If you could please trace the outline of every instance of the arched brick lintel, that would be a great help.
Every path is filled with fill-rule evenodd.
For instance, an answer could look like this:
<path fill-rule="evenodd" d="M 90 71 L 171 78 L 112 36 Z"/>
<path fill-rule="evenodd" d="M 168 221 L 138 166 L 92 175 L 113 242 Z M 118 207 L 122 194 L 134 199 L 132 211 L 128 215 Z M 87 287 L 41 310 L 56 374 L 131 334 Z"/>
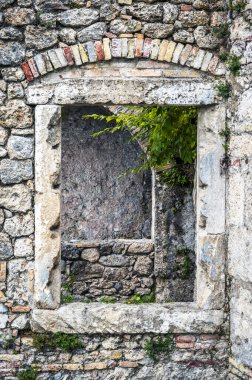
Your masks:
<path fill-rule="evenodd" d="M 176 43 L 171 40 L 146 38 L 140 34 L 133 37 L 130 35 L 124 35 L 114 38 L 104 38 L 100 41 L 90 41 L 84 44 L 80 44 L 52 49 L 34 56 L 22 64 L 22 68 L 28 81 L 31 81 L 50 72 L 55 71 L 70 66 L 80 66 L 85 64 L 112 60 L 113 58 L 132 59 L 148 59 L 156 61 L 172 63 L 193 68 L 218 76 L 224 75 L 226 70 L 224 65 L 214 53 L 199 48 L 189 44 Z"/>

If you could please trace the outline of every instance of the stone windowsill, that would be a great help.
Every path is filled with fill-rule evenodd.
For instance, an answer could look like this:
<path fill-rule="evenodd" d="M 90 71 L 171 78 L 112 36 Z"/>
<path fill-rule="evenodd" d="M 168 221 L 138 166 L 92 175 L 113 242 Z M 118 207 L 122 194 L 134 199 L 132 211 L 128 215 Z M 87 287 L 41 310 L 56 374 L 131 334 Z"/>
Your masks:
<path fill-rule="evenodd" d="M 131 305 L 119 304 L 109 304 L 95 303 L 89 304 L 77 303 L 65 305 L 55 310 L 45 310 L 37 309 L 33 310 L 32 319 L 32 327 L 34 331 L 41 332 L 45 331 L 71 333 L 90 334 L 136 334 L 153 333 L 157 334 L 174 333 L 216 333 L 224 322 L 224 312 L 220 310 L 204 310 L 197 308 L 194 303 L 160 304 Z"/>

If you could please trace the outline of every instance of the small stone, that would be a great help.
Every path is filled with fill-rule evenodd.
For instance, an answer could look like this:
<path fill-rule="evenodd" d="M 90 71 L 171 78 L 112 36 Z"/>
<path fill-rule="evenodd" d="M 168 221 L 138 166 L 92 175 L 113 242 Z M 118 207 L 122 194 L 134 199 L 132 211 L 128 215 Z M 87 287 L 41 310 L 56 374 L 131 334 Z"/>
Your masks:
<path fill-rule="evenodd" d="M 177 18 L 179 14 L 179 10 L 177 5 L 168 3 L 164 3 L 163 12 L 164 10 L 164 15 L 163 22 L 166 23 L 173 23 Z"/>
<path fill-rule="evenodd" d="M 21 315 L 17 317 L 12 323 L 12 325 L 11 323 L 12 328 L 17 328 L 18 330 L 22 330 L 27 329 L 29 325 L 29 321 L 26 315 Z"/>
<path fill-rule="evenodd" d="M 36 26 L 28 26 L 25 31 L 25 42 L 27 47 L 31 48 L 35 48 L 39 50 L 40 50 L 52 47 L 58 43 L 58 32 L 44 27 Z"/>
<path fill-rule="evenodd" d="M 110 32 L 116 34 L 128 33 L 132 33 L 140 31 L 142 27 L 142 25 L 140 21 L 132 19 L 128 20 L 127 20 L 116 19 L 112 21 L 110 25 Z"/>
<path fill-rule="evenodd" d="M 97 262 L 100 256 L 99 254 L 99 250 L 95 248 L 91 248 L 83 250 L 82 255 L 81 253 L 81 258 L 90 262 Z"/>
<path fill-rule="evenodd" d="M 152 273 L 153 269 L 153 261 L 148 257 L 142 256 L 144 257 L 138 257 L 135 264 L 134 269 L 138 274 L 143 275 L 149 275 Z"/>
<path fill-rule="evenodd" d="M 0 235 L 0 259 L 3 260 L 9 259 L 13 254 L 13 251 L 11 242 L 7 234 L 1 232 Z"/>
<path fill-rule="evenodd" d="M 14 246 L 14 256 L 17 257 L 31 257 L 33 254 L 33 243 L 31 239 L 29 238 L 20 238 L 16 240 Z"/>
<path fill-rule="evenodd" d="M 6 220 L 4 224 L 4 229 L 9 235 L 13 237 L 17 237 L 26 236 L 32 234 L 34 231 L 34 217 L 32 212 L 28 212 L 26 215 L 19 214 L 7 219 Z M 1 253 L 1 248 L 0 251 Z"/>
<path fill-rule="evenodd" d="M 4 147 L 0 147 L 0 158 L 2 158 L 6 156 L 7 155 L 7 151 Z"/>
<path fill-rule="evenodd" d="M 76 37 L 77 33 L 74 29 L 68 28 L 64 28 L 60 30 L 59 35 L 60 40 L 68 45 L 75 44 L 76 42 Z"/>
<path fill-rule="evenodd" d="M 5 40 L 22 40 L 23 36 L 22 32 L 18 29 L 14 27 L 5 27 L 0 30 L 0 39 Z"/>
<path fill-rule="evenodd" d="M 207 25 L 209 22 L 209 17 L 206 11 L 183 11 L 179 13 L 178 20 L 182 23 L 182 27 L 196 27 L 199 25 Z"/>
<path fill-rule="evenodd" d="M 31 108 L 25 104 L 22 100 L 12 100 L 8 102 L 7 102 L 5 106 L 1 106 L 0 109 L 0 127 L 15 128 L 26 128 L 31 126 L 33 122 L 32 113 Z"/>
<path fill-rule="evenodd" d="M 18 306 L 13 306 L 11 309 L 13 313 L 26 313 L 30 312 L 31 308 L 32 307 L 28 306 L 16 305 Z"/>
<path fill-rule="evenodd" d="M 152 23 L 151 23 L 146 23 L 143 27 L 142 31 L 147 37 L 159 39 L 166 38 L 171 35 L 174 27 L 173 28 L 173 24 Z"/>
<path fill-rule="evenodd" d="M 80 26 L 88 26 L 99 20 L 99 12 L 93 9 L 83 8 L 79 9 L 76 9 L 70 10 L 63 12 L 58 15 L 57 19 L 62 25 L 67 26 L 77 27 Z"/>
<path fill-rule="evenodd" d="M 184 44 L 186 43 L 190 43 L 190 44 L 194 43 L 194 37 L 193 33 L 186 30 L 179 30 L 173 34 L 173 38 L 175 42 L 179 42 Z"/>
<path fill-rule="evenodd" d="M 1 187 L 0 188 L 0 206 L 10 210 L 12 211 L 25 212 L 32 208 L 31 201 L 31 191 L 28 187 L 28 186 L 21 184 L 18 185 Z"/>
<path fill-rule="evenodd" d="M 0 282 L 5 282 L 6 278 L 7 268 L 6 262 L 5 261 L 1 261 L 0 264 Z"/>
<path fill-rule="evenodd" d="M 84 370 L 88 371 L 95 370 L 99 370 L 106 369 L 107 367 L 107 363 L 105 362 L 93 362 L 91 363 L 85 364 L 84 369 Z"/>
<path fill-rule="evenodd" d="M 141 254 L 147 253 L 151 253 L 154 249 L 154 245 L 152 241 L 148 242 L 149 241 L 145 242 L 135 242 L 129 245 L 128 250 L 127 248 L 127 253 L 134 254 L 142 253 Z"/>
<path fill-rule="evenodd" d="M 31 160 L 27 160 L 23 161 L 17 160 L 3 159 L 0 164 L 0 176 L 2 183 L 7 184 L 13 184 L 21 182 L 25 180 L 32 179 L 33 177 L 33 167 L 32 162 Z"/>
<path fill-rule="evenodd" d="M 83 29 L 77 33 L 77 35 L 78 41 L 82 42 L 86 42 L 92 40 L 101 40 L 104 35 L 104 34 L 107 29 L 107 27 L 105 23 L 103 22 L 98 22 L 88 27 Z"/>
<path fill-rule="evenodd" d="M 30 68 L 28 64 L 29 63 L 23 63 L 22 66 L 22 68 L 26 77 L 26 78 L 28 81 L 32 81 L 34 78 Z"/>
<path fill-rule="evenodd" d="M 15 0 L 0 0 L 0 10 L 4 9 L 5 8 L 14 3 Z"/>
<path fill-rule="evenodd" d="M 32 24 L 35 21 L 36 17 L 34 12 L 32 9 L 16 7 L 12 7 L 8 9 L 8 10 L 4 12 L 5 22 L 10 25 L 17 26 L 23 26 L 28 24 Z"/>
<path fill-rule="evenodd" d="M 125 368 L 136 368 L 138 367 L 138 363 L 137 362 L 127 361 L 121 361 L 120 363 L 119 361 L 119 366 Z"/>
<path fill-rule="evenodd" d="M 17 67 L 13 68 L 5 68 L 1 70 L 2 75 L 4 80 L 8 82 L 15 82 L 24 80 L 25 78 L 23 70 L 20 68 L 16 68 Z"/>
<path fill-rule="evenodd" d="M 112 255 L 100 257 L 99 263 L 105 266 L 118 267 L 120 267 L 129 266 L 130 264 L 129 258 L 125 257 L 126 256 L 113 254 Z"/>
<path fill-rule="evenodd" d="M 19 43 L 15 41 L 11 42 L 6 42 L 6 43 L 2 41 L 1 43 L 0 41 L 0 65 L 7 66 L 9 66 L 15 64 L 21 63 L 25 56 L 25 49 L 24 45 Z"/>
<path fill-rule="evenodd" d="M 0 314 L 0 329 L 4 329 L 6 326 L 8 319 L 8 315 L 6 314 Z"/>
<path fill-rule="evenodd" d="M 20 84 L 22 83 L 10 83 L 8 86 L 8 97 L 9 99 L 22 98 L 24 95 L 24 90 L 22 85 Z"/>

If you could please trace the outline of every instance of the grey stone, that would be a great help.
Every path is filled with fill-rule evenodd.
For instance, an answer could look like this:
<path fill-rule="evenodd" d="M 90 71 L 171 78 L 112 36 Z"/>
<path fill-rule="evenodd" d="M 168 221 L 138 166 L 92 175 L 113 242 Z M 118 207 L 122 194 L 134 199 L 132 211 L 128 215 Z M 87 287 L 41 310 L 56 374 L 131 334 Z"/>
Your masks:
<path fill-rule="evenodd" d="M 132 33 L 137 32 L 141 30 L 142 26 L 141 22 L 137 20 L 131 19 L 133 20 L 126 20 L 116 19 L 112 21 L 110 25 L 110 32 L 115 33 L 113 34 Z"/>
<path fill-rule="evenodd" d="M 13 254 L 12 244 L 11 243 L 10 239 L 7 234 L 1 232 L 0 235 L 0 259 L 3 260 L 9 259 Z"/>
<path fill-rule="evenodd" d="M 5 68 L 1 70 L 2 75 L 4 80 L 5 80 L 8 82 L 14 82 L 21 81 L 25 79 L 25 75 L 22 69 L 17 67 L 13 68 Z"/>
<path fill-rule="evenodd" d="M 0 147 L 0 158 L 2 158 L 6 156 L 7 155 L 7 151 L 4 147 Z"/>
<path fill-rule="evenodd" d="M 10 210 L 12 211 L 25 212 L 31 209 L 31 191 L 28 187 L 28 186 L 21 184 L 18 185 L 1 187 L 0 188 L 0 206 Z"/>
<path fill-rule="evenodd" d="M 0 314 L 0 329 L 4 329 L 6 327 L 8 320 L 8 315 L 6 314 Z"/>
<path fill-rule="evenodd" d="M 163 16 L 163 6 L 160 4 L 151 5 L 147 5 L 143 3 L 139 3 L 129 7 L 126 7 L 127 13 L 138 19 L 142 21 L 149 22 L 157 22 L 162 20 Z"/>
<path fill-rule="evenodd" d="M 99 254 L 99 250 L 95 248 L 91 248 L 83 250 L 82 255 L 81 253 L 81 258 L 84 260 L 91 262 L 97 262 L 100 256 Z"/>
<path fill-rule="evenodd" d="M 130 266 L 130 262 L 129 258 L 126 257 L 122 255 L 111 254 L 113 255 L 105 256 L 101 257 L 99 261 L 99 263 L 100 263 L 105 266 L 118 267 Z"/>
<path fill-rule="evenodd" d="M 23 330 L 28 328 L 29 326 L 29 322 L 28 318 L 24 313 L 23 315 L 19 315 L 11 324 L 12 328 L 15 328 L 19 330 Z"/>
<path fill-rule="evenodd" d="M 33 176 L 33 168 L 32 161 L 30 160 L 17 160 L 3 159 L 0 164 L 0 176 L 2 183 L 7 184 L 12 184 L 19 183 L 25 180 L 31 179 Z"/>
<path fill-rule="evenodd" d="M 36 0 L 34 1 L 35 7 L 35 9 L 39 11 L 55 11 L 64 10 L 68 9 L 66 5 L 67 5 L 68 1 L 62 0 Z"/>
<path fill-rule="evenodd" d="M 29 8 L 11 7 L 4 12 L 5 22 L 10 25 L 17 26 L 22 26 L 33 23 L 34 22 L 36 18 L 34 10 Z"/>
<path fill-rule="evenodd" d="M 32 111 L 30 107 L 26 105 L 23 101 L 19 100 L 10 100 L 10 101 L 6 103 L 6 105 L 0 107 L 0 125 L 1 127 L 12 128 L 27 128 L 31 126 L 33 122 Z"/>
<path fill-rule="evenodd" d="M 5 28 L 1 28 L 0 33 L 0 39 L 5 40 L 22 40 L 23 36 L 22 32 L 18 29 L 14 27 L 3 27 Z"/>
<path fill-rule="evenodd" d="M 77 33 L 74 29 L 68 28 L 64 28 L 60 30 L 59 34 L 59 38 L 65 43 L 69 45 L 77 43 L 76 42 L 76 37 Z"/>
<path fill-rule="evenodd" d="M 31 304 L 32 300 L 31 287 L 31 275 L 33 275 L 33 270 L 34 270 L 32 262 L 28 262 L 23 259 L 14 259 L 9 262 L 8 267 L 8 274 L 7 279 L 8 285 L 6 294 L 8 298 L 13 300 L 13 303 L 20 304 L 21 299 L 24 303 Z"/>
<path fill-rule="evenodd" d="M 32 239 L 28 238 L 20 238 L 15 240 L 14 249 L 14 256 L 17 257 L 31 257 L 33 254 L 33 243 Z"/>
<path fill-rule="evenodd" d="M 114 4 L 112 4 L 112 5 L 108 3 L 103 5 L 100 8 L 100 20 L 103 21 L 111 21 L 115 19 L 119 14 L 120 10 L 120 8 L 118 5 Z"/>
<path fill-rule="evenodd" d="M 81 30 L 77 33 L 77 37 L 80 42 L 86 42 L 93 39 L 94 40 L 101 40 L 104 35 L 104 33 L 107 29 L 107 27 L 105 23 L 103 22 L 99 22 Z"/>
<path fill-rule="evenodd" d="M 173 24 L 152 23 L 151 23 L 145 23 L 142 29 L 143 35 L 144 33 L 147 37 L 154 38 L 166 38 L 170 35 L 172 34 L 173 28 Z"/>
<path fill-rule="evenodd" d="M 194 35 L 197 45 L 202 48 L 214 49 L 220 45 L 222 41 L 218 38 L 212 33 L 211 32 L 208 27 L 203 26 L 199 26 L 195 29 L 194 34 Z"/>
<path fill-rule="evenodd" d="M 186 30 L 179 30 L 173 34 L 173 37 L 174 41 L 182 43 L 190 43 L 190 44 L 194 43 L 194 37 L 193 33 Z"/>
<path fill-rule="evenodd" d="M 0 224 L 1 228 L 4 222 L 5 218 L 5 217 L 3 209 L 0 209 Z"/>
<path fill-rule="evenodd" d="M 34 139 L 33 137 L 29 137 L 17 136 L 14 135 L 9 138 L 7 146 L 8 153 L 10 158 L 13 159 L 25 159 L 32 158 L 34 153 Z"/>
<path fill-rule="evenodd" d="M 25 40 L 27 47 L 34 48 L 40 50 L 54 46 L 58 41 L 58 33 L 57 31 L 48 29 L 48 28 L 36 26 L 28 26 L 25 31 Z"/>
<path fill-rule="evenodd" d="M 0 0 L 0 10 L 1 10 L 14 3 L 15 0 Z"/>
<path fill-rule="evenodd" d="M 194 27 L 203 25 L 207 25 L 209 22 L 209 17 L 206 11 L 184 11 L 184 12 L 180 12 L 178 19 L 181 23 L 183 27 Z"/>
<path fill-rule="evenodd" d="M 153 259 L 152 261 L 149 257 L 141 256 L 143 257 L 138 257 L 135 264 L 134 268 L 134 272 L 135 271 L 141 275 L 150 275 L 153 271 L 153 264 L 154 266 Z"/>
<path fill-rule="evenodd" d="M 21 215 L 23 214 L 12 216 L 14 217 L 8 218 L 6 219 L 4 225 L 4 229 L 10 236 L 15 237 L 27 236 L 33 233 L 34 231 L 34 217 L 32 212 L 28 212 L 27 214 Z"/>
<path fill-rule="evenodd" d="M 25 56 L 25 49 L 24 45 L 19 43 L 20 42 L 1 42 L 0 45 L 0 65 L 7 66 L 14 64 L 17 64 L 21 62 Z"/>
<path fill-rule="evenodd" d="M 99 20 L 99 12 L 93 9 L 85 8 L 81 8 L 83 9 L 77 9 L 69 10 L 59 14 L 57 18 L 57 19 L 62 25 L 67 26 L 74 26 L 72 27 L 81 26 L 88 26 L 95 22 Z"/>
<path fill-rule="evenodd" d="M 177 5 L 168 3 L 165 3 L 163 7 L 164 11 L 163 20 L 164 23 L 170 23 L 174 22 L 177 18 L 179 14 L 179 9 Z"/>
<path fill-rule="evenodd" d="M 141 254 L 148 253 L 149 253 L 153 251 L 154 249 L 154 245 L 152 241 L 139 241 L 132 243 L 128 246 L 127 253 L 128 254 L 136 254 L 143 253 Z"/>
<path fill-rule="evenodd" d="M 10 83 L 8 86 L 8 99 L 23 98 L 24 94 L 24 90 L 22 84 L 20 83 Z"/>

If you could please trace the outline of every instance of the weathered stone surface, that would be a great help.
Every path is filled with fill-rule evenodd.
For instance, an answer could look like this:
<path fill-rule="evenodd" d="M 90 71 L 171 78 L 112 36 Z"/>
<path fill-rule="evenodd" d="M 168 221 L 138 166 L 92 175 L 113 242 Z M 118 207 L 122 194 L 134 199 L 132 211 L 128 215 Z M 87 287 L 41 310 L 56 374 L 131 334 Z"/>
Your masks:
<path fill-rule="evenodd" d="M 20 68 L 14 67 L 16 68 L 5 68 L 1 70 L 2 75 L 4 80 L 8 82 L 15 82 L 20 81 L 26 78 L 25 77 L 23 70 Z"/>
<path fill-rule="evenodd" d="M 10 210 L 13 211 L 25 212 L 31 209 L 31 190 L 25 185 L 21 184 L 19 185 L 0 187 L 0 206 Z"/>
<path fill-rule="evenodd" d="M 68 45 L 75 44 L 76 42 L 76 37 L 77 33 L 74 29 L 70 28 L 62 28 L 59 33 L 59 37 L 61 40 L 62 41 Z"/>
<path fill-rule="evenodd" d="M 0 145 L 5 145 L 6 141 L 7 143 L 8 135 L 8 130 L 4 128 L 0 127 Z"/>
<path fill-rule="evenodd" d="M 27 46 L 27 47 L 34 48 L 40 50 L 54 46 L 58 41 L 58 33 L 57 31 L 51 30 L 45 27 L 33 26 L 28 26 L 25 31 L 25 42 Z"/>
<path fill-rule="evenodd" d="M 8 319 L 8 314 L 0 314 L 0 329 L 4 329 L 6 327 Z"/>
<path fill-rule="evenodd" d="M 5 8 L 13 3 L 14 3 L 15 0 L 0 0 L 0 10 L 4 9 Z"/>
<path fill-rule="evenodd" d="M 31 302 L 31 292 L 30 275 L 33 268 L 33 263 L 27 261 L 23 259 L 16 259 L 10 261 L 8 265 L 8 276 L 7 280 L 8 284 L 7 291 L 7 297 L 17 304 L 20 304 L 20 301 L 25 302 Z"/>
<path fill-rule="evenodd" d="M 12 184 L 19 183 L 26 180 L 31 179 L 33 176 L 33 168 L 32 161 L 30 160 L 17 160 L 3 159 L 0 164 L 0 178 L 3 184 Z"/>
<path fill-rule="evenodd" d="M 98 261 L 99 257 L 100 257 L 99 252 L 99 250 L 95 248 L 88 248 L 90 249 L 86 249 L 82 252 L 81 257 L 82 259 L 90 262 L 94 262 Z"/>
<path fill-rule="evenodd" d="M 173 333 L 195 333 L 203 331 L 210 333 L 215 333 L 223 322 L 223 311 L 209 311 L 197 310 L 192 306 L 188 314 L 188 307 L 178 306 L 144 305 L 115 305 L 93 304 L 87 305 L 79 303 L 73 303 L 75 304 L 63 306 L 56 310 L 33 310 L 32 323 L 34 331 L 59 331 L 67 333 L 75 332 L 80 333 L 115 333 L 119 334 L 124 333 L 128 334 L 143 333 L 156 333 L 161 334 L 170 332 Z"/>
<path fill-rule="evenodd" d="M 16 318 L 15 319 L 12 323 L 11 325 L 13 328 L 17 328 L 19 330 L 23 330 L 28 328 L 29 326 L 29 322 L 28 317 L 24 314 L 22 315 L 20 315 Z"/>
<path fill-rule="evenodd" d="M 147 23 L 143 26 L 142 30 L 144 34 L 148 37 L 153 38 L 166 38 L 171 35 L 171 34 L 173 30 L 173 26 L 172 24 L 152 23 Z"/>
<path fill-rule="evenodd" d="M 15 42 L 6 42 L 6 43 L 2 41 L 0 44 L 0 65 L 7 66 L 14 64 L 17 64 L 21 62 L 25 56 L 25 49 L 24 45 L 14 41 Z"/>
<path fill-rule="evenodd" d="M 16 215 L 12 217 L 6 219 L 4 225 L 4 229 L 10 236 L 15 237 L 26 236 L 32 234 L 34 231 L 34 216 L 32 212 L 28 212 L 28 213 L 23 215 L 21 214 Z"/>
<path fill-rule="evenodd" d="M 35 14 L 33 10 L 32 9 L 16 7 L 12 7 L 10 8 L 4 12 L 5 22 L 10 25 L 17 26 L 22 26 L 33 23 L 35 20 Z"/>
<path fill-rule="evenodd" d="M 168 3 L 165 3 L 163 7 L 164 13 L 163 18 L 163 22 L 166 23 L 173 23 L 177 18 L 179 14 L 179 9 L 177 5 Z"/>
<path fill-rule="evenodd" d="M 22 84 L 20 83 L 10 83 L 8 86 L 8 98 L 11 99 L 19 98 L 23 98 L 24 94 L 24 90 Z"/>
<path fill-rule="evenodd" d="M 168 79 L 149 79 L 148 82 L 144 80 L 134 78 L 133 81 L 124 79 L 120 80 L 114 79 L 105 80 L 101 79 L 94 79 L 91 81 L 87 79 L 72 80 L 70 79 L 64 83 L 56 83 L 32 86 L 27 89 L 27 98 L 29 104 L 46 104 L 51 97 L 56 104 L 69 104 L 84 103 L 102 104 L 110 102 L 113 104 L 142 104 L 143 101 L 149 104 L 178 104 L 183 105 L 206 104 L 211 104 L 215 102 L 215 92 L 213 82 L 203 82 L 181 79 L 174 80 Z M 73 100 L 73 87 L 75 90 L 75 97 Z"/>
<path fill-rule="evenodd" d="M 5 28 L 1 28 L 0 33 L 0 38 L 3 40 L 22 40 L 23 36 L 22 32 L 18 29 L 14 27 L 3 27 Z"/>
<path fill-rule="evenodd" d="M 213 33 L 210 32 L 209 28 L 208 28 L 204 26 L 199 26 L 195 29 L 194 34 L 194 35 L 197 45 L 202 48 L 214 49 L 220 45 L 221 41 L 220 39 L 216 37 Z"/>
<path fill-rule="evenodd" d="M 32 137 L 15 136 L 11 136 L 8 141 L 7 148 L 9 156 L 12 159 L 26 159 L 31 158 L 33 157 L 34 149 L 34 138 Z"/>
<path fill-rule="evenodd" d="M 207 25 L 209 21 L 209 17 L 206 11 L 184 11 L 179 14 L 178 19 L 184 27 L 192 27 L 196 26 Z"/>
<path fill-rule="evenodd" d="M 100 20 L 103 21 L 111 21 L 116 18 L 119 14 L 120 10 L 119 6 L 115 4 L 105 4 L 100 7 Z"/>
<path fill-rule="evenodd" d="M 20 238 L 15 240 L 14 249 L 14 256 L 17 257 L 31 257 L 33 254 L 33 243 L 32 239 L 28 238 Z"/>
<path fill-rule="evenodd" d="M 163 17 L 163 9 L 162 5 L 158 4 L 151 5 L 147 5 L 143 3 L 139 3 L 141 4 L 136 4 L 132 6 L 126 8 L 128 14 L 133 16 L 138 19 L 142 21 L 151 22 L 161 21 Z"/>
<path fill-rule="evenodd" d="M 134 268 L 135 271 L 141 275 L 146 275 L 146 276 L 150 275 L 153 271 L 153 262 L 150 258 L 143 256 L 138 258 L 137 259 Z"/>
<path fill-rule="evenodd" d="M 3 233 L 0 233 L 0 259 L 3 260 L 8 259 L 13 255 L 13 251 L 12 246 L 10 239 L 7 234 Z"/>
<path fill-rule="evenodd" d="M 93 9 L 83 8 L 81 9 L 75 9 L 69 10 L 58 15 L 57 19 L 62 25 L 67 26 L 88 26 L 93 23 L 99 20 L 99 12 Z"/>
<path fill-rule="evenodd" d="M 77 37 L 80 42 L 86 42 L 92 40 L 101 40 L 104 35 L 104 33 L 107 29 L 107 27 L 105 23 L 103 22 L 99 22 L 81 30 L 77 33 Z"/>
<path fill-rule="evenodd" d="M 110 25 L 110 32 L 115 34 L 132 33 L 140 31 L 142 27 L 142 25 L 140 21 L 132 19 L 126 20 L 116 19 L 112 21 Z"/>
<path fill-rule="evenodd" d="M 1 106 L 0 109 L 0 125 L 1 127 L 12 128 L 27 128 L 31 126 L 33 121 L 32 112 L 31 108 L 25 104 L 22 100 L 12 100 L 8 102 L 7 102 L 5 106 Z"/>
<path fill-rule="evenodd" d="M 105 256 L 101 257 L 99 261 L 99 263 L 100 263 L 105 266 L 120 267 L 129 266 L 130 264 L 129 258 L 126 257 L 122 255 L 117 255 L 113 254 L 115 255 Z"/>

